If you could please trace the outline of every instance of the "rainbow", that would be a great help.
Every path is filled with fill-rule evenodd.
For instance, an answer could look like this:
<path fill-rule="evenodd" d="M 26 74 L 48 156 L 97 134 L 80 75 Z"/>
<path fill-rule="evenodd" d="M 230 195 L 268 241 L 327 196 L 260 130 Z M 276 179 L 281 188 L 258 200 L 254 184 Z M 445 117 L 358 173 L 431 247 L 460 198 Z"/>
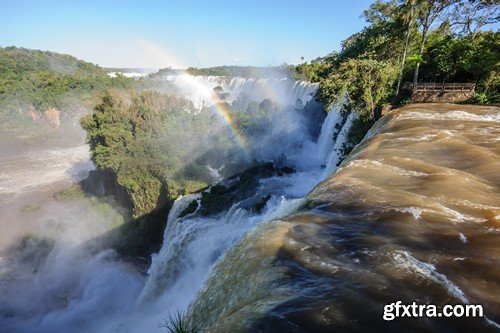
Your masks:
<path fill-rule="evenodd" d="M 249 148 L 248 140 L 247 139 L 236 125 L 233 120 L 233 118 L 227 104 L 219 100 L 211 89 L 205 86 L 196 80 L 196 78 L 185 71 L 181 69 L 183 75 L 178 77 L 185 82 L 193 87 L 203 95 L 206 96 L 210 96 L 210 100 L 212 101 L 212 105 L 219 116 L 226 124 L 230 131 L 236 143 L 245 153 L 247 158 L 251 157 L 251 152 Z"/>
<path fill-rule="evenodd" d="M 241 132 L 234 122 L 231 114 L 227 107 L 227 104 L 219 101 L 215 99 L 214 104 L 215 108 L 220 117 L 225 121 L 228 127 L 231 131 L 236 142 L 242 149 L 245 153 L 247 157 L 251 157 L 251 152 L 249 148 L 248 140 Z"/>
<path fill-rule="evenodd" d="M 217 113 L 226 124 L 232 133 L 236 143 L 244 152 L 249 159 L 251 155 L 247 138 L 244 136 L 234 122 L 230 111 L 227 104 L 220 101 L 215 95 L 213 91 L 196 80 L 196 78 L 188 73 L 184 70 L 182 71 L 184 75 L 180 75 L 184 81 L 205 96 L 209 96 Z M 138 41 L 139 46 L 147 52 L 151 56 L 163 63 L 168 64 L 174 68 L 185 68 L 188 66 L 184 66 L 172 56 L 167 53 L 164 49 L 150 42 L 140 38 Z"/>

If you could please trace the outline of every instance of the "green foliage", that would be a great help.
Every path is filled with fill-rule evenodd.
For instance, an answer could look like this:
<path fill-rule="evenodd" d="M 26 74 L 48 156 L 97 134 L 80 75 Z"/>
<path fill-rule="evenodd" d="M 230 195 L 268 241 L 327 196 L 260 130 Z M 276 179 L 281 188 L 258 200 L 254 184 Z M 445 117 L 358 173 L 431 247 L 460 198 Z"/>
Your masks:
<path fill-rule="evenodd" d="M 476 103 L 477 104 L 485 104 L 489 102 L 489 97 L 486 93 L 482 92 L 477 92 L 474 97 L 472 102 Z"/>
<path fill-rule="evenodd" d="M 90 200 L 91 205 L 90 208 L 98 213 L 102 217 L 104 221 L 111 221 L 111 226 L 115 227 L 122 226 L 125 221 L 124 213 L 118 210 L 114 201 L 107 198 L 101 198 L 91 197 Z"/>
<path fill-rule="evenodd" d="M 272 127 L 273 117 L 277 112 L 279 108 L 278 104 L 268 99 L 266 99 L 261 102 L 251 102 L 246 109 L 236 111 L 232 110 L 233 119 L 233 123 L 243 132 L 244 136 L 251 139 L 252 138 L 261 139 L 265 134 Z"/>
<path fill-rule="evenodd" d="M 498 5 L 459 1 L 387 1 L 377 0 L 365 12 L 365 17 L 368 24 L 364 29 L 343 41 L 341 51 L 322 60 L 327 65 L 321 75 L 307 75 L 312 78 L 319 77 L 320 87 L 319 96 L 327 105 L 336 100 L 339 89 L 334 88 L 340 84 L 331 82 L 344 77 L 347 69 L 345 63 L 352 59 L 371 59 L 400 68 L 407 35 L 409 39 L 407 56 L 403 65 L 403 81 L 412 81 L 415 65 L 420 64 L 419 75 L 420 80 L 430 82 L 477 82 L 477 92 L 485 93 L 489 102 L 498 101 L 498 68 L 500 61 L 500 33 L 491 31 L 481 31 L 473 29 L 469 25 L 458 34 L 453 31 L 451 27 L 462 27 L 466 23 L 481 27 L 488 22 L 498 22 L 498 18 L 493 15 L 494 10 L 498 11 Z M 381 104 L 394 102 L 390 93 L 383 93 L 384 97 L 380 100 Z M 386 81 L 386 91 L 396 88 L 395 82 Z M 297 65 L 296 71 L 303 72 L 305 65 Z M 461 8 L 468 7 L 468 11 L 461 12 Z M 396 79 L 391 70 L 390 77 Z M 350 67 L 356 72 L 355 66 Z"/>
<path fill-rule="evenodd" d="M 0 131 L 19 133 L 31 132 L 34 128 L 46 125 L 35 123 L 31 118 L 32 114 L 43 112 L 50 108 L 55 108 L 65 113 L 60 117 L 67 120 L 75 116 L 81 108 L 90 107 L 94 103 L 97 94 L 110 87 L 128 87 L 132 81 L 126 78 L 110 78 L 103 69 L 93 64 L 79 60 L 71 56 L 51 52 L 12 47 L 0 48 Z M 40 134 L 35 131 L 33 135 Z M 42 132 L 48 129 L 42 128 Z"/>
<path fill-rule="evenodd" d="M 70 92 L 84 95 L 101 88 L 112 86 L 112 79 L 108 77 L 105 71 L 98 66 L 82 61 L 70 56 L 49 52 L 39 51 L 13 47 L 0 48 L 0 101 L 4 102 L 8 100 L 17 99 L 32 105 L 39 110 L 51 107 L 64 107 L 63 97 Z"/>
<path fill-rule="evenodd" d="M 500 86 L 498 82 L 498 69 L 500 65 L 500 32 L 481 32 L 475 34 L 462 37 L 450 36 L 445 37 L 428 46 L 423 56 L 426 61 L 422 64 L 420 77 L 425 81 L 436 82 L 477 82 L 476 90 L 480 93 L 484 94 L 484 98 L 476 98 L 475 101 L 494 102 L 498 101 L 498 93 Z"/>
<path fill-rule="evenodd" d="M 187 316 L 188 315 L 178 312 L 175 315 L 169 314 L 169 317 L 165 321 L 163 325 L 169 333 L 197 333 L 198 331 L 195 326 L 192 322 Z"/>
<path fill-rule="evenodd" d="M 478 90 L 483 93 L 487 96 L 488 103 L 500 103 L 500 62 L 493 67 L 493 70 L 488 73 L 487 76 L 482 79 L 479 83 Z"/>
<path fill-rule="evenodd" d="M 269 77 L 274 75 L 279 76 L 288 75 L 289 71 L 288 66 L 284 65 L 284 66 L 265 67 L 247 66 L 220 66 L 205 68 L 188 67 L 187 73 L 194 75 L 202 75 L 223 76 L 255 78 Z M 169 73 L 176 72 L 176 70 L 166 69 L 166 72 Z"/>
<path fill-rule="evenodd" d="M 166 202 L 173 200 L 180 194 L 178 190 L 183 184 L 183 177 L 178 174 L 185 161 L 189 157 L 184 144 L 190 141 L 189 132 L 183 131 L 183 126 L 189 127 L 189 123 L 195 123 L 195 114 L 191 103 L 185 100 L 152 92 L 146 92 L 129 96 L 124 95 L 117 91 L 106 91 L 100 103 L 95 107 L 94 112 L 81 120 L 81 125 L 86 131 L 94 163 L 101 169 L 111 169 L 116 173 L 118 183 L 124 187 L 132 199 L 134 215 L 139 216 L 152 211 L 156 208 L 160 199 Z"/>
<path fill-rule="evenodd" d="M 476 32 L 472 34 L 455 34 L 451 28 L 454 23 L 440 16 L 442 9 L 457 5 L 460 1 L 379 1 L 374 2 L 365 12 L 367 27 L 343 41 L 341 50 L 310 62 L 292 66 L 286 65 L 270 68 L 235 66 L 223 66 L 208 68 L 188 68 L 188 73 L 195 75 L 213 75 L 255 77 L 268 76 L 273 73 L 320 83 L 318 96 L 325 104 L 340 103 L 360 114 L 349 134 L 348 150 L 363 137 L 369 127 L 377 118 L 385 104 L 401 105 L 407 97 L 402 91 L 395 97 L 398 75 L 404 81 L 411 80 L 413 71 L 420 65 L 420 78 L 425 80 L 462 81 L 477 82 L 478 102 L 492 102 L 498 100 L 499 82 L 499 34 L 492 32 Z M 82 120 L 82 125 L 87 131 L 93 160 L 99 169 L 111 169 L 116 173 L 119 184 L 125 188 L 133 203 L 135 217 L 151 212 L 163 200 L 172 200 L 179 195 L 199 190 L 213 180 L 207 171 L 206 165 L 222 167 L 221 161 L 234 161 L 238 150 L 233 131 L 241 133 L 248 138 L 249 143 L 268 134 L 268 128 L 279 119 L 278 106 L 268 100 L 259 103 L 237 102 L 230 104 L 225 101 L 223 91 L 219 86 L 213 92 L 220 97 L 216 107 L 222 110 L 236 128 L 229 129 L 219 121 L 216 113 L 205 110 L 199 112 L 187 101 L 159 93 L 145 92 L 125 95 L 115 90 L 106 93 L 91 115 Z M 226 173 L 233 174 L 243 165 L 235 163 L 224 168 Z M 150 76 L 179 73 L 176 69 L 166 68 Z M 151 80 L 141 79 L 136 87 L 147 89 Z M 210 206 L 210 196 L 205 196 L 204 202 Z"/>
<path fill-rule="evenodd" d="M 21 211 L 25 213 L 29 213 L 34 212 L 40 209 L 40 205 L 38 204 L 30 204 L 23 206 L 21 209 Z"/>
<path fill-rule="evenodd" d="M 405 20 L 403 16 L 404 12 L 395 1 L 376 1 L 365 12 L 365 17 L 369 25 L 359 32 L 354 34 L 342 42 L 342 48 L 340 52 L 329 56 L 326 60 L 330 66 L 329 72 L 320 83 L 318 97 L 327 105 L 346 101 L 349 108 L 359 113 L 364 117 L 375 119 L 377 113 L 383 106 L 391 101 L 396 83 L 398 71 L 398 61 L 403 51 L 404 40 Z"/>
<path fill-rule="evenodd" d="M 419 80 L 430 82 L 475 82 L 477 95 L 471 102 L 486 103 L 500 103 L 500 33 L 492 31 L 480 31 L 486 24 L 498 22 L 498 4 L 493 2 L 469 1 L 465 0 L 413 1 L 377 0 L 363 13 L 368 24 L 365 28 L 344 40 L 340 51 L 314 61 L 295 66 L 293 73 L 298 77 L 320 83 L 317 96 L 327 107 L 334 103 L 344 103 L 347 108 L 361 115 L 352 128 L 347 151 L 351 149 L 354 142 L 361 139 L 369 128 L 368 124 L 373 123 L 384 105 L 400 106 L 408 102 L 408 91 L 398 89 L 398 75 L 402 82 L 412 81 L 415 69 L 419 66 Z"/>
<path fill-rule="evenodd" d="M 392 85 L 395 81 L 397 73 L 396 65 L 390 63 L 369 58 L 354 58 L 344 61 L 339 67 L 323 84 L 322 94 L 327 91 L 329 96 L 336 96 L 334 102 L 338 102 L 342 103 L 345 100 L 348 106 L 360 113 L 363 117 L 375 120 L 376 111 L 381 108 L 383 102 L 389 98 L 392 92 Z"/>
<path fill-rule="evenodd" d="M 312 82 L 319 82 L 327 77 L 331 69 L 330 65 L 326 61 L 320 60 L 310 63 L 306 63 L 300 64 L 296 66 L 292 66 L 291 71 L 292 69 L 292 77 L 297 80 L 300 80 Z"/>
<path fill-rule="evenodd" d="M 81 204 L 82 209 L 81 214 L 86 216 L 88 215 L 97 213 L 102 220 L 102 221 L 111 222 L 108 224 L 109 228 L 120 226 L 125 222 L 126 212 L 123 208 L 118 206 L 116 202 L 110 197 L 102 197 L 98 198 L 88 194 L 83 191 L 79 184 L 75 184 L 67 188 L 61 190 L 53 195 L 54 199 L 58 201 L 71 201 L 75 203 Z"/>
<path fill-rule="evenodd" d="M 85 194 L 81 188 L 80 185 L 76 184 L 61 190 L 57 192 L 53 195 L 54 199 L 55 199 L 59 201 L 72 200 L 76 200 L 80 199 L 85 198 Z"/>
<path fill-rule="evenodd" d="M 426 60 L 426 64 L 422 65 L 422 78 L 425 80 L 433 80 L 438 82 L 454 80 L 459 81 L 472 81 L 477 82 L 487 77 L 494 67 L 500 60 L 500 33 L 496 32 L 484 32 L 478 34 L 473 37 L 469 36 L 458 38 L 451 36 L 447 36 L 434 44 L 430 45 L 424 54 Z"/>
<path fill-rule="evenodd" d="M 424 62 L 423 57 L 421 55 L 417 54 L 413 54 L 409 56 L 408 56 L 407 60 L 408 64 L 414 64 Z"/>
<path fill-rule="evenodd" d="M 214 181 L 207 164 L 218 169 L 222 176 L 230 176 L 248 167 L 253 163 L 240 146 L 240 136 L 246 137 L 248 146 L 261 144 L 262 138 L 269 136 L 275 122 L 279 121 L 280 112 L 285 112 L 276 103 L 266 99 L 260 102 L 252 102 L 242 99 L 230 104 L 220 100 L 215 107 L 209 107 L 201 111 L 195 109 L 190 101 L 161 93 L 148 91 L 125 93 L 118 90 L 109 90 L 104 93 L 100 102 L 95 107 L 93 112 L 82 119 L 81 124 L 86 131 L 93 161 L 99 169 L 113 171 L 119 185 L 124 188 L 131 203 L 134 217 L 142 216 L 169 204 L 179 196 L 198 191 Z M 231 118 L 231 127 L 220 115 L 220 110 L 224 110 L 224 117 Z"/>

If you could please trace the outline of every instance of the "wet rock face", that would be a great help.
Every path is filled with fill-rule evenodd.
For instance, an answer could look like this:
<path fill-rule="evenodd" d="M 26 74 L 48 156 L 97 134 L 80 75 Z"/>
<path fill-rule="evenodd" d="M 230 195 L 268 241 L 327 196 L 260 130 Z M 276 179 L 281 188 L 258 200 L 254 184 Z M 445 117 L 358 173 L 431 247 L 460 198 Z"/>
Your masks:
<path fill-rule="evenodd" d="M 198 208 L 199 204 L 198 204 L 197 200 L 192 200 L 188 205 L 181 213 L 179 216 L 179 218 L 181 218 L 185 216 L 190 214 L 195 213 Z"/>
<path fill-rule="evenodd" d="M 248 169 L 238 175 L 231 177 L 226 185 L 218 184 L 211 187 L 202 193 L 200 203 L 200 214 L 204 216 L 217 214 L 222 212 L 230 207 L 235 203 L 251 197 L 256 193 L 260 180 L 275 176 L 280 176 L 295 172 L 292 168 L 286 167 L 278 168 L 272 163 L 265 163 L 265 164 Z M 270 197 L 265 196 L 258 199 L 248 200 L 243 208 L 256 211 L 260 211 Z"/>
<path fill-rule="evenodd" d="M 50 108 L 43 112 L 43 113 L 39 110 L 32 106 L 31 105 L 28 109 L 29 115 L 33 122 L 39 122 L 47 124 L 54 128 L 59 129 L 61 125 L 60 112 L 57 108 Z"/>
<path fill-rule="evenodd" d="M 60 116 L 60 112 L 58 109 L 54 108 L 50 108 L 44 112 L 45 117 L 49 125 L 55 128 L 59 128 L 61 125 Z"/>
<path fill-rule="evenodd" d="M 200 325 L 207 332 L 343 332 L 366 331 L 403 332 L 495 332 L 500 319 L 500 276 L 497 271 L 500 254 L 500 181 L 498 169 L 500 158 L 500 108 L 459 105 L 408 105 L 390 113 L 374 126 L 373 131 L 351 154 L 330 177 L 318 185 L 307 197 L 307 204 L 302 210 L 279 221 L 269 222 L 237 245 L 220 264 L 221 271 L 213 273 L 214 281 L 208 281 L 205 293 L 190 310 L 194 319 L 203 318 L 204 313 L 218 314 L 216 318 Z M 486 318 L 396 318 L 392 321 L 383 320 L 384 306 L 397 301 L 407 304 L 434 304 L 440 309 L 447 304 L 482 304 Z M 220 291 L 225 285 L 238 287 Z"/>
<path fill-rule="evenodd" d="M 91 170 L 88 177 L 79 183 L 84 191 L 97 197 L 111 196 L 122 206 L 132 211 L 133 209 L 133 204 L 132 199 L 124 187 L 119 184 L 115 173 L 111 169 L 99 170 Z"/>
<path fill-rule="evenodd" d="M 40 121 L 41 117 L 41 113 L 32 106 L 29 109 L 29 113 L 32 120 L 33 121 L 35 122 Z"/>

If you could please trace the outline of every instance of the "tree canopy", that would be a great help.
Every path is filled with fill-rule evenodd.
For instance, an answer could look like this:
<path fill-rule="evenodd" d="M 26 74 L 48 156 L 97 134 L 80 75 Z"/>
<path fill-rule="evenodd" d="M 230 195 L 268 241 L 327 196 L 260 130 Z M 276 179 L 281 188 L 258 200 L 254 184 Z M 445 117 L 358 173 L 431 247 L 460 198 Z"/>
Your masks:
<path fill-rule="evenodd" d="M 475 82 L 480 102 L 500 103 L 498 91 L 498 69 L 500 65 L 500 32 L 487 30 L 499 21 L 499 5 L 497 1 L 477 0 L 376 0 L 364 13 L 367 26 L 343 41 L 340 52 L 334 52 L 326 57 L 296 66 L 295 71 L 307 77 L 312 81 L 320 82 L 320 97 L 328 105 L 334 102 L 344 101 L 363 115 L 374 118 L 373 101 L 377 110 L 387 103 L 396 103 L 405 99 L 404 92 L 400 91 L 401 82 L 414 80 L 437 82 Z"/>

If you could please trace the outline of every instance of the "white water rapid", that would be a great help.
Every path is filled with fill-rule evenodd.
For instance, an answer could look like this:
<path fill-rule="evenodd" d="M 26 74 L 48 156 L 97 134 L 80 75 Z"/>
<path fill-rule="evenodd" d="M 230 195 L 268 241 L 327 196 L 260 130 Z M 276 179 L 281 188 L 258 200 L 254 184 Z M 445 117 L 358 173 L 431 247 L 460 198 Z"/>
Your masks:
<path fill-rule="evenodd" d="M 2 332 L 165 332 L 165 328 L 161 326 L 169 315 L 185 311 L 203 286 L 214 264 L 223 257 L 225 252 L 257 225 L 267 223 L 297 210 L 304 202 L 302 198 L 330 172 L 334 170 L 339 160 L 340 149 L 346 138 L 346 132 L 352 123 L 352 116 L 341 115 L 338 109 L 334 107 L 325 119 L 318 139 L 314 141 L 305 141 L 288 160 L 296 172 L 262 179 L 256 193 L 243 201 L 268 197 L 267 201 L 259 213 L 243 209 L 244 202 L 237 202 L 220 214 L 205 216 L 196 213 L 178 217 L 192 200 L 199 200 L 199 194 L 178 198 L 170 212 L 161 250 L 153 256 L 151 265 L 146 276 L 140 274 L 131 264 L 123 262 L 112 250 L 96 252 L 84 246 L 87 239 L 72 233 L 71 241 L 64 240 L 69 230 L 60 231 L 52 248 L 37 244 L 24 248 L 22 255 L 27 260 L 14 260 L 8 251 L 0 252 L 0 325 Z M 216 80 L 214 84 L 225 84 L 235 92 L 243 85 L 253 84 L 256 88 L 262 83 L 232 79 L 226 82 Z M 312 88 L 296 82 L 291 94 L 305 99 Z M 41 248 L 48 252 L 46 258 L 35 260 Z M 280 81 L 273 84 L 286 84 Z"/>
<path fill-rule="evenodd" d="M 211 268 L 218 259 L 246 233 L 259 224 L 268 222 L 293 212 L 303 204 L 303 197 L 326 176 L 325 170 L 334 170 L 340 157 L 340 149 L 349 127 L 352 123 L 352 116 L 341 115 L 337 108 L 333 108 L 326 118 L 317 142 L 305 144 L 300 152 L 301 160 L 314 161 L 303 166 L 297 166 L 298 172 L 280 177 L 273 177 L 262 180 L 260 188 L 254 197 L 272 196 L 260 214 L 253 214 L 240 207 L 241 203 L 236 203 L 226 212 L 218 216 L 203 217 L 194 215 L 177 218 L 190 201 L 199 198 L 193 195 L 180 198 L 176 201 L 168 217 L 169 226 L 165 230 L 163 248 L 155 255 L 137 306 L 147 309 L 141 316 L 150 315 L 148 320 L 143 320 L 141 324 L 148 323 L 149 327 L 153 326 L 171 313 L 184 312 L 193 300 L 207 278 Z M 334 142 L 333 136 L 338 137 Z"/>

